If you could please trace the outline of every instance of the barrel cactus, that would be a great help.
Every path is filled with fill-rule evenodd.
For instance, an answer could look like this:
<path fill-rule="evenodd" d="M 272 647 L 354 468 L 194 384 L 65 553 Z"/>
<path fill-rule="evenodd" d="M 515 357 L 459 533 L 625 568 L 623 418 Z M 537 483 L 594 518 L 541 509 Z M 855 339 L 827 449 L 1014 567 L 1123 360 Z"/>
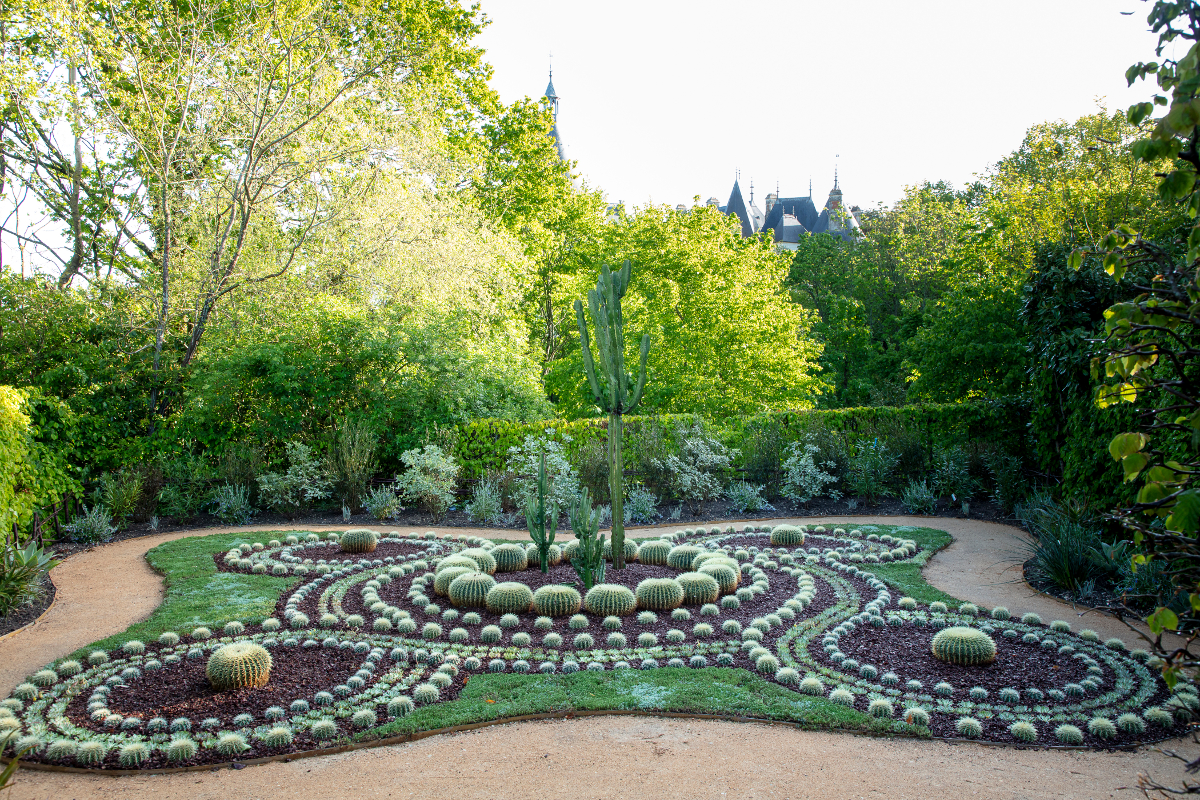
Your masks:
<path fill-rule="evenodd" d="M 496 586 L 496 581 L 492 576 L 481 572 L 468 572 L 457 575 L 448 585 L 447 594 L 452 604 L 461 608 L 479 608 L 485 606 L 488 593 Z"/>
<path fill-rule="evenodd" d="M 740 571 L 723 563 L 707 563 L 699 567 L 698 573 L 712 576 L 718 582 L 720 594 L 729 594 L 735 592 L 740 580 Z"/>
<path fill-rule="evenodd" d="M 685 594 L 684 605 L 697 605 L 716 602 L 720 595 L 720 585 L 715 577 L 709 574 L 698 572 L 687 572 L 679 575 L 676 579 L 683 588 Z"/>
<path fill-rule="evenodd" d="M 358 554 L 372 552 L 376 549 L 379 537 L 374 531 L 367 529 L 352 529 L 344 532 L 339 539 L 339 547 L 342 552 Z"/>
<path fill-rule="evenodd" d="M 433 588 L 436 595 L 447 596 L 449 591 L 450 584 L 456 579 L 464 575 L 473 574 L 478 571 L 469 567 L 455 565 L 439 570 L 435 576 Z"/>
<path fill-rule="evenodd" d="M 770 541 L 773 546 L 777 546 L 794 547 L 803 545 L 805 540 L 805 533 L 800 527 L 792 525 L 777 525 L 771 532 Z"/>
<path fill-rule="evenodd" d="M 272 662 L 269 652 L 261 646 L 250 642 L 237 642 L 222 646 L 212 653 L 207 663 L 206 674 L 212 686 L 219 691 L 250 687 L 262 687 L 268 683 Z"/>
<path fill-rule="evenodd" d="M 685 596 L 684 590 L 677 580 L 669 578 L 648 578 L 638 584 L 635 594 L 639 608 L 654 610 L 673 610 L 682 604 Z"/>
<path fill-rule="evenodd" d="M 631 540 L 624 540 L 623 547 L 624 558 L 626 562 L 636 561 L 638 557 L 639 549 L 638 545 Z M 608 539 L 604 541 L 603 550 L 603 555 L 606 561 L 612 561 L 612 540 Z"/>
<path fill-rule="evenodd" d="M 517 582 L 503 582 L 497 584 L 488 591 L 486 597 L 486 605 L 489 611 L 500 614 L 515 613 L 521 613 L 529 611 L 533 602 L 533 592 L 527 585 Z"/>
<path fill-rule="evenodd" d="M 492 549 L 489 554 L 495 559 L 497 572 L 513 572 L 528 569 L 528 558 L 525 548 L 513 543 L 505 543 Z"/>
<path fill-rule="evenodd" d="M 662 540 L 653 540 L 642 543 L 637 551 L 637 559 L 640 563 L 652 565 L 666 565 L 668 554 L 672 547 L 672 543 Z"/>
<path fill-rule="evenodd" d="M 532 601 L 534 610 L 537 614 L 548 617 L 566 616 L 575 614 L 581 609 L 582 599 L 578 591 L 568 586 L 551 584 L 539 588 L 534 592 Z"/>
<path fill-rule="evenodd" d="M 588 591 L 584 599 L 584 605 L 587 610 L 595 614 L 607 616 L 611 615 L 620 616 L 626 616 L 634 613 L 637 607 L 637 598 L 633 591 L 626 587 L 616 584 L 598 584 Z"/>
<path fill-rule="evenodd" d="M 672 568 L 686 571 L 691 569 L 691 563 L 694 558 L 704 551 L 699 547 L 692 545 L 680 545 L 670 549 L 667 556 L 666 565 Z"/>
<path fill-rule="evenodd" d="M 457 555 L 468 558 L 474 561 L 480 571 L 489 574 L 494 575 L 497 570 L 497 562 L 488 551 L 481 548 L 470 548 L 462 551 Z"/>
<path fill-rule="evenodd" d="M 961 627 L 952 627 L 941 630 L 933 637 L 931 648 L 933 655 L 940 660 L 950 663 L 965 666 L 985 665 L 994 662 L 996 655 L 995 641 L 985 633 L 975 628 Z"/>

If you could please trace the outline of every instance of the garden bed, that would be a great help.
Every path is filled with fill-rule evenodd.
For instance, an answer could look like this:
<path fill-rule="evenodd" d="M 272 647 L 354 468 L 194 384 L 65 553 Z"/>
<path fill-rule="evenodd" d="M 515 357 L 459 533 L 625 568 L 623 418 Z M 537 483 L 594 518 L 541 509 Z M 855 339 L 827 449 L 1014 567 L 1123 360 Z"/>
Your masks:
<path fill-rule="evenodd" d="M 663 533 L 666 550 L 682 554 L 670 565 L 634 561 L 623 571 L 610 570 L 605 580 L 634 590 L 646 579 L 678 579 L 697 554 L 737 566 L 737 586 L 679 607 L 614 616 L 586 610 L 543 617 L 531 610 L 454 606 L 433 578 L 441 559 L 470 559 L 485 573 L 492 543 L 476 537 L 382 537 L 373 553 L 342 553 L 337 534 L 285 533 L 184 540 L 162 548 L 188 548 L 207 563 L 189 567 L 209 585 L 244 586 L 244 603 L 264 608 L 258 615 L 230 614 L 238 598 L 212 596 L 211 627 L 196 627 L 195 591 L 188 589 L 189 614 L 167 608 L 183 601 L 173 588 L 157 616 L 128 634 L 49 665 L 4 701 L 0 727 L 18 729 L 40 763 L 105 768 L 184 766 L 267 756 L 526 713 L 610 708 L 747 714 L 808 725 L 1042 745 L 1072 743 L 1111 748 L 1178 734 L 1199 704 L 1189 692 L 1171 695 L 1141 654 L 1056 623 L 958 604 L 914 578 L 914 570 L 949 538 L 929 529 L 866 524 L 853 530 L 814 528 L 800 546 L 773 544 L 766 530 L 705 529 Z M 237 641 L 265 647 L 274 663 L 265 687 L 216 692 L 207 683 L 205 666 L 214 652 Z M 969 667 L 938 662 L 928 651 L 933 634 L 946 627 L 969 627 L 993 637 L 998 655 L 992 665 Z M 493 579 L 526 587 L 571 586 L 586 596 L 573 569 L 559 562 L 546 573 L 520 562 Z M 258 584 L 274 599 L 265 608 L 252 587 Z"/>

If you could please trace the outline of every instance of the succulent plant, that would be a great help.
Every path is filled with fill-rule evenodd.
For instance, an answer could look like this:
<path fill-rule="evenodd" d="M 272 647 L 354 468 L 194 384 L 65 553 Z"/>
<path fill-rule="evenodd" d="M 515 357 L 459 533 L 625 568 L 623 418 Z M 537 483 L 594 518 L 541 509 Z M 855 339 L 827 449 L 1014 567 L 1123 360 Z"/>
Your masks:
<path fill-rule="evenodd" d="M 581 609 L 582 599 L 578 591 L 572 587 L 556 584 L 550 584 L 538 588 L 533 594 L 532 604 L 535 612 L 546 617 L 557 617 L 575 614 Z"/>
<path fill-rule="evenodd" d="M 56 670 L 58 674 L 64 677 L 72 677 L 82 672 L 82 666 L 78 661 L 72 660 L 68 660 L 60 662 Z"/>
<path fill-rule="evenodd" d="M 639 546 L 631 540 L 624 540 L 623 547 L 623 553 L 626 563 L 638 560 Z M 606 561 L 612 561 L 612 542 L 611 538 L 603 542 L 603 555 Z"/>
<path fill-rule="evenodd" d="M 206 674 L 214 689 L 221 691 L 238 688 L 265 686 L 269 678 L 272 662 L 270 653 L 262 646 L 248 642 L 236 642 L 221 647 L 214 651 L 207 661 Z"/>
<path fill-rule="evenodd" d="M 739 608 L 741 603 L 740 599 L 735 595 L 728 595 L 720 599 L 720 607 L 729 610 L 735 610 Z"/>
<path fill-rule="evenodd" d="M 1123 732 L 1131 734 L 1142 734 L 1145 730 L 1145 723 L 1142 718 L 1135 713 L 1123 713 L 1117 717 L 1115 722 L 1116 728 Z"/>
<path fill-rule="evenodd" d="M 588 618 L 582 614 L 575 614 L 570 619 L 568 625 L 573 630 L 577 630 L 586 629 L 590 623 Z"/>
<path fill-rule="evenodd" d="M 1113 721 L 1102 716 L 1095 716 L 1088 721 L 1087 728 L 1089 733 L 1100 739 L 1110 739 L 1115 737 L 1118 731 L 1116 726 Z"/>
<path fill-rule="evenodd" d="M 950 627 L 940 631 L 932 638 L 931 649 L 933 655 L 940 660 L 962 666 L 973 666 L 991 664 L 996 658 L 996 647 L 993 639 L 978 629 L 965 627 Z"/>
<path fill-rule="evenodd" d="M 669 549 L 666 561 L 666 565 L 677 570 L 686 571 L 691 569 L 691 563 L 694 558 L 704 552 L 702 548 L 692 545 L 678 545 Z"/>
<path fill-rule="evenodd" d="M 440 698 L 440 690 L 434 685 L 430 683 L 421 683 L 416 686 L 412 693 L 412 698 L 415 704 L 420 705 L 426 705 L 437 702 Z"/>
<path fill-rule="evenodd" d="M 839 687 L 831 691 L 828 697 L 832 702 L 851 707 L 855 705 L 856 699 L 854 694 L 845 688 Z"/>
<path fill-rule="evenodd" d="M 598 584 L 588 591 L 584 599 L 584 607 L 590 612 L 598 615 L 613 616 L 626 616 L 634 613 L 637 607 L 637 598 L 633 591 L 626 587 L 618 584 Z"/>
<path fill-rule="evenodd" d="M 1043 624 L 1042 618 L 1037 614 L 1033 612 L 1028 612 L 1022 616 L 1020 621 L 1024 624 L 1028 625 L 1039 626 Z"/>
<path fill-rule="evenodd" d="M 983 735 L 983 728 L 981 723 L 977 719 L 970 717 L 960 717 L 955 724 L 955 729 L 958 734 L 965 738 L 977 738 Z"/>
<path fill-rule="evenodd" d="M 356 711 L 351 715 L 351 723 L 355 728 L 364 729 L 372 727 L 377 724 L 377 713 L 372 709 L 367 708 Z"/>
<path fill-rule="evenodd" d="M 939 695 L 948 697 L 953 695 L 954 690 L 953 685 L 948 682 L 942 681 L 935 685 L 934 692 Z"/>
<path fill-rule="evenodd" d="M 935 601 L 928 606 L 931 613 L 939 614 L 943 614 L 947 612 L 949 607 L 943 602 L 939 601 Z"/>
<path fill-rule="evenodd" d="M 496 561 L 487 550 L 480 548 L 470 548 L 461 551 L 456 555 L 468 558 L 474 561 L 479 571 L 492 575 L 497 571 L 497 565 Z"/>
<path fill-rule="evenodd" d="M 73 759 L 76 755 L 79 745 L 76 741 L 67 739 L 57 739 L 49 744 L 45 752 L 46 758 L 53 761 L 64 761 L 69 759 Z"/>
<path fill-rule="evenodd" d="M 513 572 L 528 569 L 529 561 L 525 548 L 513 543 L 505 543 L 498 546 L 489 551 L 491 556 L 496 560 L 496 572 Z"/>
<path fill-rule="evenodd" d="M 1128 648 L 1124 641 L 1118 638 L 1114 637 L 1106 640 L 1105 639 L 1104 646 L 1111 650 L 1120 651 L 1126 651 Z"/>
<path fill-rule="evenodd" d="M 1037 740 L 1038 736 L 1038 730 L 1032 723 L 1024 720 L 1020 720 L 1011 724 L 1008 729 L 1010 734 L 1016 741 L 1024 743 L 1031 743 Z"/>
<path fill-rule="evenodd" d="M 412 712 L 415 706 L 412 699 L 406 696 L 400 696 L 389 700 L 387 704 L 387 712 L 390 718 L 402 718 Z"/>
<path fill-rule="evenodd" d="M 75 754 L 75 762 L 82 766 L 97 766 L 103 763 L 108 754 L 109 750 L 108 746 L 98 741 L 92 740 L 83 742 L 77 747 Z"/>
<path fill-rule="evenodd" d="M 94 666 L 106 663 L 109 659 L 107 652 L 100 650 L 96 650 L 89 653 L 87 660 L 88 664 Z"/>
<path fill-rule="evenodd" d="M 502 636 L 502 629 L 496 625 L 487 625 L 482 628 L 480 632 L 480 641 L 487 644 L 499 642 Z"/>
<path fill-rule="evenodd" d="M 573 641 L 573 646 L 577 649 L 584 650 L 591 649 L 594 645 L 594 638 L 589 634 L 585 633 L 575 634 Z"/>
<path fill-rule="evenodd" d="M 643 543 L 638 547 L 637 554 L 637 560 L 641 563 L 651 565 L 666 565 L 668 555 L 673 546 L 670 542 L 663 540 L 652 540 Z"/>
<path fill-rule="evenodd" d="M 322 719 L 313 723 L 309 730 L 314 739 L 321 741 L 327 741 L 335 738 L 338 734 L 338 728 L 335 721 L 328 719 Z"/>
<path fill-rule="evenodd" d="M 683 587 L 679 582 L 672 578 L 648 578 L 638 583 L 635 594 L 638 608 L 661 611 L 675 609 L 683 603 L 685 594 Z"/>
<path fill-rule="evenodd" d="M 533 591 L 525 584 L 517 582 L 503 582 L 497 584 L 488 591 L 486 597 L 486 606 L 490 612 L 500 614 L 511 614 L 528 612 L 533 605 Z"/>
<path fill-rule="evenodd" d="M 436 623 L 430 622 L 424 625 L 421 632 L 422 638 L 428 641 L 435 641 L 441 637 L 443 632 L 442 626 Z"/>
<path fill-rule="evenodd" d="M 1100 635 L 1095 631 L 1090 629 L 1084 629 L 1078 632 L 1079 639 L 1092 642 L 1100 642 Z"/>
<path fill-rule="evenodd" d="M 1144 718 L 1146 722 L 1163 728 L 1170 728 L 1174 726 L 1175 722 L 1174 716 L 1171 712 L 1159 707 L 1155 707 L 1149 709 L 1144 712 Z"/>
<path fill-rule="evenodd" d="M 465 566 L 456 565 L 440 569 L 436 574 L 433 585 L 433 589 L 436 595 L 447 596 L 449 591 L 449 587 L 453 581 L 462 576 L 472 574 L 480 574 L 476 568 Z"/>
<path fill-rule="evenodd" d="M 215 746 L 215 750 L 221 755 L 228 758 L 232 758 L 237 756 L 249 749 L 249 745 L 244 735 L 238 733 L 228 732 L 220 735 L 217 739 Z"/>
<path fill-rule="evenodd" d="M 902 719 L 909 725 L 926 727 L 929 725 L 930 719 L 928 712 L 919 707 L 914 706 L 905 709 Z"/>
<path fill-rule="evenodd" d="M 607 635 L 606 640 L 608 647 L 615 649 L 620 649 L 625 647 L 627 643 L 625 635 L 620 632 L 612 632 Z"/>
<path fill-rule="evenodd" d="M 771 530 L 770 537 L 770 541 L 773 546 L 795 547 L 803 545 L 805 540 L 805 533 L 803 529 L 797 526 L 784 524 L 775 527 Z"/>
<path fill-rule="evenodd" d="M 465 572 L 457 575 L 447 586 L 447 595 L 454 606 L 465 608 L 480 608 L 485 606 L 488 593 L 496 586 L 496 581 L 492 576 L 481 572 Z"/>
<path fill-rule="evenodd" d="M 712 577 L 717 581 L 720 594 L 729 594 L 737 590 L 740 580 L 740 571 L 724 563 L 706 563 L 699 568 L 698 572 Z"/>
<path fill-rule="evenodd" d="M 895 712 L 893 704 L 889 700 L 882 698 L 878 698 L 871 701 L 868 706 L 868 715 L 879 718 L 892 718 Z"/>
<path fill-rule="evenodd" d="M 699 572 L 686 572 L 679 575 L 675 578 L 682 587 L 685 595 L 684 600 L 684 605 L 697 605 L 716 602 L 721 590 L 718 581 L 711 575 Z"/>

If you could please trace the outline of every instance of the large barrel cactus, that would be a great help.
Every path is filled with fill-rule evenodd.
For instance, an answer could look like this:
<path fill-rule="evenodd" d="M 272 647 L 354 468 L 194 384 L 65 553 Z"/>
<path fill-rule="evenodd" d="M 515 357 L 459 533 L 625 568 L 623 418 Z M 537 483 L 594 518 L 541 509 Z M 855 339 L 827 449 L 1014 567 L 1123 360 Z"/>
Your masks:
<path fill-rule="evenodd" d="M 441 569 L 437 572 L 434 581 L 434 592 L 440 596 L 444 596 L 448 595 L 449 587 L 452 582 L 459 577 L 464 575 L 477 573 L 477 569 L 471 567 L 461 566 L 452 566 L 447 568 Z"/>
<path fill-rule="evenodd" d="M 683 588 L 685 593 L 684 604 L 691 605 L 710 603 L 716 602 L 720 595 L 720 586 L 717 580 L 711 575 L 699 572 L 687 572 L 679 575 L 676 579 Z"/>
<path fill-rule="evenodd" d="M 737 590 L 740 579 L 740 570 L 725 563 L 709 561 L 698 568 L 697 572 L 713 577 L 717 582 L 722 595 L 730 594 Z"/>
<path fill-rule="evenodd" d="M 638 608 L 655 611 L 673 610 L 683 604 L 685 594 L 683 587 L 675 580 L 671 578 L 648 578 L 639 583 L 636 590 Z"/>
<path fill-rule="evenodd" d="M 453 605 L 462 608 L 477 608 L 485 606 L 488 592 L 496 585 L 496 581 L 489 574 L 477 572 L 469 572 L 459 575 L 449 584 L 447 594 Z"/>
<path fill-rule="evenodd" d="M 805 533 L 804 528 L 786 524 L 777 526 L 772 529 L 770 539 L 772 546 L 778 546 L 793 547 L 803 545 L 805 540 Z"/>
<path fill-rule="evenodd" d="M 581 606 L 582 600 L 578 591 L 572 587 L 561 585 L 547 585 L 541 587 L 534 592 L 533 599 L 533 609 L 538 615 L 552 617 L 567 616 L 577 613 Z"/>
<path fill-rule="evenodd" d="M 221 647 L 214 651 L 207 662 L 206 675 L 213 688 L 219 691 L 242 688 L 266 686 L 273 662 L 269 652 L 261 646 L 250 642 L 235 642 Z"/>
<path fill-rule="evenodd" d="M 996 656 L 996 646 L 994 641 L 989 635 L 978 629 L 967 627 L 950 627 L 942 630 L 933 637 L 931 648 L 933 655 L 940 660 L 957 665 L 966 666 L 984 665 L 992 663 Z"/>
<path fill-rule="evenodd" d="M 533 592 L 527 585 L 517 582 L 503 582 L 495 585 L 486 595 L 486 606 L 489 611 L 500 614 L 509 613 L 521 613 L 529 611 L 533 602 Z"/>
<path fill-rule="evenodd" d="M 367 529 L 352 529 L 344 532 L 339 539 L 339 544 L 341 551 L 354 554 L 369 553 L 376 549 L 379 537 L 374 531 Z"/>
<path fill-rule="evenodd" d="M 479 570 L 490 575 L 494 575 L 497 570 L 497 565 L 496 561 L 489 552 L 481 548 L 470 548 L 461 551 L 458 555 L 472 559 L 476 564 Z"/>
<path fill-rule="evenodd" d="M 623 553 L 625 562 L 632 562 L 637 560 L 639 551 L 638 545 L 633 540 L 625 540 L 623 547 Z M 604 541 L 603 550 L 604 557 L 606 561 L 613 561 L 612 539 Z"/>
<path fill-rule="evenodd" d="M 528 558 L 525 548 L 517 544 L 505 543 L 492 549 L 489 554 L 496 560 L 496 572 L 512 572 L 524 570 L 528 567 Z"/>
<path fill-rule="evenodd" d="M 626 616 L 635 612 L 637 607 L 637 599 L 633 591 L 626 587 L 616 584 L 598 584 L 588 591 L 584 599 L 584 606 L 591 613 L 603 616 Z"/>
<path fill-rule="evenodd" d="M 668 552 L 667 561 L 667 566 L 677 569 L 686 571 L 692 569 L 692 560 L 703 552 L 702 548 L 692 545 L 679 545 L 674 547 Z"/>
<path fill-rule="evenodd" d="M 651 565 L 665 565 L 667 562 L 667 555 L 672 547 L 671 543 L 664 540 L 653 540 L 642 543 L 638 548 L 637 553 L 637 560 L 641 563 Z"/>

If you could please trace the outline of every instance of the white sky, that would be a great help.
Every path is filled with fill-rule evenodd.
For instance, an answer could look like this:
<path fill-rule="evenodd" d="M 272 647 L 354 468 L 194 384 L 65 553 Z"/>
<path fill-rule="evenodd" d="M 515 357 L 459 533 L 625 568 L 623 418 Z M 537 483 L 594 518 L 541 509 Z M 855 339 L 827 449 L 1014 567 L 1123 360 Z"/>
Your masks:
<path fill-rule="evenodd" d="M 846 202 L 867 207 L 896 201 L 906 185 L 943 178 L 960 186 L 1018 146 L 1030 125 L 1053 119 L 1073 119 L 1094 111 L 1100 97 L 1114 110 L 1148 98 L 1153 87 L 1140 82 L 1126 89 L 1124 71 L 1132 62 L 1153 60 L 1156 38 L 1146 28 L 1149 3 L 1129 0 L 745 0 L 736 2 L 657 0 L 480 0 L 492 23 L 477 40 L 495 70 L 493 85 L 505 102 L 544 93 L 549 55 L 553 53 L 555 87 L 561 97 L 559 125 L 568 153 L 589 183 L 602 189 L 610 202 L 690 204 L 694 195 L 727 200 L 737 168 L 746 193 L 753 178 L 757 203 L 777 185 L 785 196 L 807 194 L 810 175 L 819 209 L 832 185 L 835 157 Z"/>

